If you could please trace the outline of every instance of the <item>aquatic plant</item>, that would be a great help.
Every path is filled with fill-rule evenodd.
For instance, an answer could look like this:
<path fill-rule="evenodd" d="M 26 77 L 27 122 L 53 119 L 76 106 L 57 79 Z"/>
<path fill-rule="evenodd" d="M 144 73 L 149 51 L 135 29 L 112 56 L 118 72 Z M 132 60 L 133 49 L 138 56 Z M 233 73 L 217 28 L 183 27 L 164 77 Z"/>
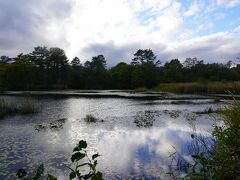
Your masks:
<path fill-rule="evenodd" d="M 87 145 L 86 141 L 82 140 L 78 142 L 78 144 L 73 150 L 74 153 L 72 155 L 71 160 L 74 164 L 74 168 L 69 167 L 69 168 L 71 171 L 70 175 L 69 173 L 69 178 L 72 179 L 76 178 L 81 179 L 90 179 L 88 178 L 95 179 L 102 179 L 102 173 L 96 170 L 97 162 L 96 158 L 100 156 L 98 153 L 94 154 L 93 154 L 91 158 L 89 157 L 86 150 L 87 146 Z M 82 168 L 83 167 L 89 167 L 89 169 L 88 173 L 84 174 L 81 173 L 80 168 Z M 83 160 L 86 159 L 85 163 L 79 164 L 80 160 Z"/>
<path fill-rule="evenodd" d="M 87 179 L 98 180 L 102 180 L 103 179 L 101 171 L 97 171 L 96 167 L 98 163 L 96 159 L 100 156 L 98 153 L 94 154 L 90 157 L 87 152 L 86 150 L 87 146 L 87 142 L 84 140 L 80 140 L 76 147 L 73 149 L 73 153 L 71 157 L 72 164 L 68 167 L 70 170 L 69 178 L 70 180 L 75 179 L 82 180 L 82 179 L 86 180 Z M 39 166 L 38 166 L 33 177 L 29 178 L 28 176 L 27 178 L 27 171 L 23 169 L 19 169 L 17 173 L 16 174 L 17 177 L 21 179 L 25 179 L 39 180 L 44 178 L 48 180 L 56 180 L 58 179 L 54 176 L 50 174 L 45 174 L 44 167 L 43 163 Z M 83 173 L 86 172 L 81 170 L 88 168 L 86 167 L 88 167 L 89 168 L 88 173 Z"/>
<path fill-rule="evenodd" d="M 33 101 L 26 99 L 28 100 L 23 101 L 20 105 L 19 110 L 20 110 L 22 114 L 28 114 L 35 113 L 37 112 L 37 108 Z"/>
<path fill-rule="evenodd" d="M 94 115 L 90 114 L 87 114 L 85 118 L 84 117 L 85 122 L 90 123 L 94 123 L 98 120 L 97 119 Z"/>
<path fill-rule="evenodd" d="M 219 112 L 223 118 L 223 124 L 219 125 L 214 125 L 214 129 L 211 136 L 209 137 L 198 135 L 191 134 L 193 141 L 189 148 L 190 153 L 193 159 L 193 163 L 189 163 L 183 160 L 181 163 L 188 166 L 184 179 L 240 179 L 240 138 L 240 103 L 235 101 L 235 104 Z M 177 179 L 179 173 L 175 170 L 171 170 L 169 174 L 173 179 Z"/>
<path fill-rule="evenodd" d="M 217 82 L 205 83 L 197 82 L 194 82 L 190 83 L 163 83 L 154 88 L 153 90 L 158 91 L 170 92 L 177 93 L 186 93 L 193 94 L 191 93 L 213 94 L 221 93 L 225 94 L 229 92 L 231 92 L 234 94 L 236 94 L 240 92 L 240 82 Z"/>
<path fill-rule="evenodd" d="M 35 130 L 40 131 L 45 131 L 50 129 L 51 130 L 57 130 L 55 131 L 62 129 L 63 129 L 63 127 L 65 123 L 67 120 L 66 118 L 62 118 L 62 119 L 55 120 L 48 123 L 39 124 L 35 125 Z"/>
<path fill-rule="evenodd" d="M 139 114 L 137 114 L 134 118 L 134 123 L 135 123 L 137 127 L 150 127 L 152 126 L 154 121 L 154 117 L 152 113 L 150 112 L 152 111 L 145 111 L 143 112 L 139 112 Z"/>
<path fill-rule="evenodd" d="M 6 101 L 4 98 L 0 97 L 0 118 L 2 118 L 6 116 L 20 114 L 29 114 L 36 113 L 38 111 L 36 106 L 33 102 L 29 100 L 25 100 L 25 101 L 19 103 Z"/>

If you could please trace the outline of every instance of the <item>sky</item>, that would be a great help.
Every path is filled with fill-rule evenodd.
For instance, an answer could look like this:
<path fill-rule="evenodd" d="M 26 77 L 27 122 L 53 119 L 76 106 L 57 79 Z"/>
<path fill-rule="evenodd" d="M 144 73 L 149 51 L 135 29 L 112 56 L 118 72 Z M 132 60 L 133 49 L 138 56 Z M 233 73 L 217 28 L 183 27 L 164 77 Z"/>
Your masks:
<path fill-rule="evenodd" d="M 94 56 L 101 54 L 105 56 L 109 66 L 115 65 L 119 62 L 130 62 L 135 52 L 139 49 L 152 49 L 162 62 L 177 58 L 183 61 L 188 57 L 196 57 L 210 63 L 215 62 L 223 63 L 231 60 L 235 62 L 240 55 L 240 0 L 0 0 L 0 55 L 5 55 L 13 57 L 20 53 L 30 53 L 36 46 L 59 47 L 64 49 L 69 59 L 78 56 L 82 62 L 89 60 Z"/>

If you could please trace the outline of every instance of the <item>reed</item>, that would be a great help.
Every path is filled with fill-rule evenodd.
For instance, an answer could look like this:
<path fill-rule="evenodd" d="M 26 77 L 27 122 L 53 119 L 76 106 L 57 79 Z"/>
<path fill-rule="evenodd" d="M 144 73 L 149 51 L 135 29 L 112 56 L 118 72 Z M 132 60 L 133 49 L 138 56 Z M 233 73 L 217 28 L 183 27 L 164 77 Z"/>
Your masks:
<path fill-rule="evenodd" d="M 0 97 L 0 118 L 2 118 L 6 116 L 14 115 L 19 114 L 29 114 L 36 113 L 38 111 L 36 106 L 33 102 L 29 100 L 25 100 L 25 101 L 19 103 L 15 102 L 11 102 L 6 100 L 2 97 Z"/>
<path fill-rule="evenodd" d="M 170 92 L 177 93 L 196 94 L 196 93 L 201 94 L 227 94 L 230 92 L 234 94 L 236 94 L 240 93 L 240 82 L 238 81 L 236 82 L 216 82 L 202 83 L 198 82 L 186 83 L 164 83 L 159 85 L 155 88 L 152 90 L 157 91 Z"/>

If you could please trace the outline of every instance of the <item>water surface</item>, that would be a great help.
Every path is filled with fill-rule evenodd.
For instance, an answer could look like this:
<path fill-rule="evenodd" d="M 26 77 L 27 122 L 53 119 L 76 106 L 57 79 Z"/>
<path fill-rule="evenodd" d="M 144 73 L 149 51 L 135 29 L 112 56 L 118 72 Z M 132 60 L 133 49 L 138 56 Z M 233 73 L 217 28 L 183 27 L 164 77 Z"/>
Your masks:
<path fill-rule="evenodd" d="M 213 114 L 206 114 L 205 111 L 211 107 L 214 110 L 226 106 L 229 101 L 223 101 L 216 103 L 211 97 L 189 96 L 179 96 L 175 95 L 171 97 L 165 98 L 162 95 L 154 99 L 142 98 L 133 98 L 119 97 L 123 95 L 132 97 L 132 93 L 114 91 L 113 93 L 119 95 L 118 97 L 110 96 L 104 97 L 96 95 L 100 92 L 90 92 L 95 95 L 91 97 L 75 96 L 62 96 L 62 98 L 44 95 L 31 97 L 6 95 L 3 97 L 12 101 L 22 101 L 27 98 L 35 102 L 41 111 L 33 115 L 25 115 L 3 118 L 0 122 L 0 179 L 14 179 L 16 171 L 20 168 L 24 168 L 31 173 L 37 165 L 43 163 L 47 171 L 55 175 L 60 179 L 65 179 L 68 172 L 66 166 L 70 164 L 70 159 L 73 147 L 81 139 L 85 139 L 88 143 L 88 150 L 90 154 L 98 152 L 102 155 L 99 159 L 98 169 L 103 172 L 105 178 L 137 178 L 141 177 L 150 178 L 169 178 L 166 174 L 170 160 L 169 155 L 176 149 L 181 156 L 187 160 L 191 160 L 188 154 L 188 144 L 191 140 L 191 133 L 200 133 L 208 136 L 212 130 L 212 125 L 219 117 Z M 87 114 L 91 114 L 98 118 L 98 122 L 90 124 L 85 122 L 84 118 Z M 143 94 L 134 94 L 134 96 L 140 96 Z M 38 128 L 45 125 L 45 129 Z M 110 91 L 101 93 L 112 93 Z M 147 93 L 142 96 L 148 96 Z"/>

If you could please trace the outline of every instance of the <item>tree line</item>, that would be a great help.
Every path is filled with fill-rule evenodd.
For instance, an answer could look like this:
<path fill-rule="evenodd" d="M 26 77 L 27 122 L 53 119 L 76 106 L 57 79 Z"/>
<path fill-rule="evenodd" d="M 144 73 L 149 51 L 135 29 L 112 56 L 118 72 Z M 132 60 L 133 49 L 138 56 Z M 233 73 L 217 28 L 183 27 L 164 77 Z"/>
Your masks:
<path fill-rule="evenodd" d="M 225 64 L 215 63 L 204 63 L 204 61 L 196 58 L 188 58 L 182 63 L 177 59 L 173 59 L 163 64 L 160 61 L 151 49 L 139 49 L 133 54 L 133 58 L 130 63 L 121 62 L 111 68 L 107 68 L 107 62 L 104 55 L 98 55 L 82 63 L 78 57 L 74 57 L 71 61 L 69 61 L 63 49 L 42 47 L 39 46 L 34 48 L 34 50 L 28 54 L 20 54 L 13 58 L 9 58 L 6 56 L 1 56 L 0 61 L 0 86 L 2 89 L 15 90 L 35 90 L 58 89 L 65 89 L 69 88 L 76 89 L 132 89 L 142 87 L 151 88 L 161 83 L 189 82 L 222 81 L 235 81 L 240 80 L 240 67 L 231 67 L 231 63 L 229 62 Z"/>

